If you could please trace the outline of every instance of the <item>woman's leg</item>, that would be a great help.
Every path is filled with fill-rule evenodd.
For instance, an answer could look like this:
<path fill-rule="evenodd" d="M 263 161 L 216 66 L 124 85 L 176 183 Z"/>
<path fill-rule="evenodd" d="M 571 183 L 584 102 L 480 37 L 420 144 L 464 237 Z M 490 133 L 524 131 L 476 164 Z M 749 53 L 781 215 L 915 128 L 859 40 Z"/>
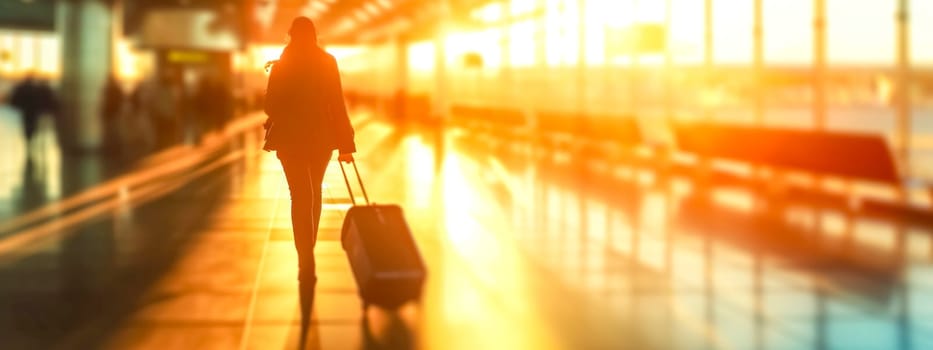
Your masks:
<path fill-rule="evenodd" d="M 312 181 L 313 199 L 313 214 L 314 240 L 316 241 L 320 219 L 322 212 L 322 186 L 323 178 L 332 155 L 332 150 L 311 155 L 309 171 L 310 177 Z"/>
<path fill-rule="evenodd" d="M 311 179 L 309 175 L 309 163 L 305 157 L 288 156 L 279 154 L 279 158 L 282 164 L 288 184 L 291 198 L 291 215 L 294 239 L 299 261 L 299 279 L 314 278 L 314 260 L 313 253 L 314 237 L 313 200 L 314 196 Z"/>
<path fill-rule="evenodd" d="M 322 209 L 322 180 L 331 156 L 331 151 L 298 156 L 280 156 L 289 186 L 292 202 L 291 214 L 294 233 L 294 239 L 299 259 L 299 279 L 307 278 L 316 279 L 315 262 L 313 253 L 317 235 Z"/>
<path fill-rule="evenodd" d="M 307 338 L 307 334 L 311 319 L 311 311 L 313 306 L 316 283 L 316 277 L 310 277 L 314 275 L 314 263 L 313 250 L 316 243 L 317 229 L 319 227 L 320 217 L 322 210 L 322 193 L 321 188 L 323 177 L 330 158 L 330 151 L 326 156 L 322 155 L 312 155 L 309 160 L 307 169 L 310 180 L 312 193 L 312 235 L 308 236 L 306 241 L 302 242 L 304 248 L 299 248 L 299 254 L 305 254 L 305 261 L 311 260 L 310 267 L 304 267 L 304 271 L 300 272 L 300 276 L 309 276 L 307 277 L 300 277 L 299 286 L 299 292 L 302 320 L 302 329 L 300 339 L 300 344 L 304 345 Z M 296 237 L 296 245 L 298 244 L 297 235 Z"/>
<path fill-rule="evenodd" d="M 295 243 L 299 259 L 299 295 L 302 317 L 301 321 L 302 327 L 300 339 L 302 347 L 306 340 L 308 329 L 310 323 L 316 283 L 315 262 L 313 252 L 316 241 L 317 229 L 322 209 L 322 201 L 321 186 L 324 174 L 330 158 L 331 152 L 325 154 L 302 156 L 297 158 L 279 157 L 283 165 L 292 195 L 292 217 Z"/>
<path fill-rule="evenodd" d="M 31 140 L 32 140 L 35 134 L 38 129 L 38 125 L 39 115 L 34 113 L 25 113 L 22 119 L 23 121 L 23 127 L 24 135 L 26 142 L 27 146 L 31 144 Z"/>

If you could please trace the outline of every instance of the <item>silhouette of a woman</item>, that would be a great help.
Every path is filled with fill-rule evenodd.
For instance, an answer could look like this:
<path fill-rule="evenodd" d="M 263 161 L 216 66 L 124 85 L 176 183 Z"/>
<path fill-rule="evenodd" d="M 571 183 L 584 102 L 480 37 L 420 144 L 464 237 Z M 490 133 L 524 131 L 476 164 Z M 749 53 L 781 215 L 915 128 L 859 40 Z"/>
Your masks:
<path fill-rule="evenodd" d="M 305 284 L 312 284 L 316 281 L 315 262 L 313 253 L 320 219 L 322 199 L 321 190 L 322 180 L 334 149 L 339 150 L 338 161 L 351 162 L 355 151 L 354 134 L 344 103 L 338 67 L 335 58 L 318 46 L 316 30 L 312 21 L 304 16 L 294 19 L 288 33 L 290 38 L 279 59 L 271 69 L 265 100 L 265 111 L 269 118 L 266 123 L 267 128 L 272 126 L 269 143 L 273 145 L 285 173 L 292 201 L 291 214 L 294 238 L 299 260 L 299 280 Z"/>

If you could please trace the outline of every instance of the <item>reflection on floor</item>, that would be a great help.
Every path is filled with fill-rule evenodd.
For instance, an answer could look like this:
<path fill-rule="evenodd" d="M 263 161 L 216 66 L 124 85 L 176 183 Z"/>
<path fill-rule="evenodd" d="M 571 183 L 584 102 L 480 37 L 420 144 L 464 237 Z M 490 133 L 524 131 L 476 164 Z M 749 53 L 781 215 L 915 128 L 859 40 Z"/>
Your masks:
<path fill-rule="evenodd" d="M 931 294 L 930 233 L 867 220 L 839 230 L 839 215 L 797 208 L 762 210 L 748 194 L 725 190 L 694 191 L 686 180 L 658 181 L 643 170 L 573 159 L 558 160 L 493 149 L 463 133 L 402 129 L 373 120 L 357 124 L 361 172 L 375 201 L 403 205 L 430 271 L 423 302 L 389 313 L 374 308 L 363 314 L 339 239 L 339 226 L 350 201 L 334 163 L 325 181 L 326 205 L 317 253 L 319 278 L 306 348 L 551 349 L 703 349 L 829 349 L 933 348 L 933 312 Z M 59 348 L 138 348 L 295 349 L 301 336 L 296 261 L 291 235 L 286 184 L 273 154 L 255 152 L 257 140 L 245 138 L 206 156 L 195 169 L 116 188 L 106 197 L 3 231 L 12 222 L 43 208 L 40 204 L 4 217 L 0 231 L 0 338 L 4 349 Z M 22 243 L 14 239 L 43 228 L 40 239 Z M 2 197 L 3 205 L 17 207 L 14 197 Z"/>

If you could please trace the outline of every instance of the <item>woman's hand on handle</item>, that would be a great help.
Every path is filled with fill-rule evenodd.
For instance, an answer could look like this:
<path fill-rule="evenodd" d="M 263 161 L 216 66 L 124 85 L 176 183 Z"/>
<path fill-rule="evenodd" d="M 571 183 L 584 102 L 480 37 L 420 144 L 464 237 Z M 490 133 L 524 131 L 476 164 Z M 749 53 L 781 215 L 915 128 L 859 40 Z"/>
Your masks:
<path fill-rule="evenodd" d="M 354 161 L 354 158 L 352 153 L 343 153 L 339 154 L 338 159 L 339 162 L 350 163 Z"/>

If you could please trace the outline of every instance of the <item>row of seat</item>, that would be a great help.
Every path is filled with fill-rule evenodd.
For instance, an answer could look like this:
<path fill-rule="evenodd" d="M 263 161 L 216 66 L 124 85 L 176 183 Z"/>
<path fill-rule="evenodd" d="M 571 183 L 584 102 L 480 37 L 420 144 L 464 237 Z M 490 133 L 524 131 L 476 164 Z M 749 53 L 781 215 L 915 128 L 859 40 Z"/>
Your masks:
<path fill-rule="evenodd" d="M 631 149 L 643 143 L 643 135 L 636 119 L 624 116 L 601 116 L 554 112 L 545 112 L 530 114 L 514 109 L 455 105 L 451 111 L 451 121 L 456 125 L 470 128 L 472 137 L 488 140 L 495 143 L 505 140 L 531 141 L 540 151 L 538 155 L 545 156 L 559 150 L 575 153 L 585 153 L 607 158 L 616 158 L 624 153 L 618 151 Z"/>
<path fill-rule="evenodd" d="M 744 162 L 755 165 L 804 171 L 817 174 L 890 185 L 899 185 L 901 181 L 896 164 L 888 148 L 886 140 L 880 135 L 845 133 L 808 130 L 784 129 L 704 123 L 679 123 L 672 126 L 678 150 L 709 158 L 721 158 Z"/>
<path fill-rule="evenodd" d="M 627 147 L 636 146 L 643 143 L 643 136 L 636 118 L 629 116 L 611 116 L 587 115 L 567 113 L 544 112 L 536 114 L 535 120 L 537 128 L 543 137 L 553 137 L 557 135 L 569 136 L 579 139 L 585 139 L 597 142 L 608 142 Z"/>
<path fill-rule="evenodd" d="M 933 227 L 933 210 L 928 206 L 918 206 L 907 201 L 905 183 L 886 140 L 883 135 L 731 125 L 708 122 L 676 122 L 669 125 L 674 143 L 667 151 L 679 154 L 691 155 L 701 161 L 682 164 L 657 164 L 659 169 L 686 168 L 695 170 L 715 160 L 725 160 L 767 169 L 772 173 L 788 172 L 803 173 L 819 177 L 829 177 L 851 183 L 865 183 L 886 187 L 897 193 L 894 200 L 865 199 L 853 200 L 851 192 L 840 195 L 832 194 L 842 209 L 884 214 L 887 218 Z M 531 136 L 539 145 L 578 148 L 594 144 L 625 149 L 646 145 L 646 138 L 637 118 L 622 116 L 597 116 L 550 112 L 527 114 L 515 110 L 467 106 L 454 106 L 451 111 L 452 119 L 456 124 L 472 128 L 475 132 L 515 138 Z M 672 158 L 656 154 L 659 163 L 665 163 Z M 774 177 L 765 179 L 749 179 L 753 183 L 770 181 Z"/>

